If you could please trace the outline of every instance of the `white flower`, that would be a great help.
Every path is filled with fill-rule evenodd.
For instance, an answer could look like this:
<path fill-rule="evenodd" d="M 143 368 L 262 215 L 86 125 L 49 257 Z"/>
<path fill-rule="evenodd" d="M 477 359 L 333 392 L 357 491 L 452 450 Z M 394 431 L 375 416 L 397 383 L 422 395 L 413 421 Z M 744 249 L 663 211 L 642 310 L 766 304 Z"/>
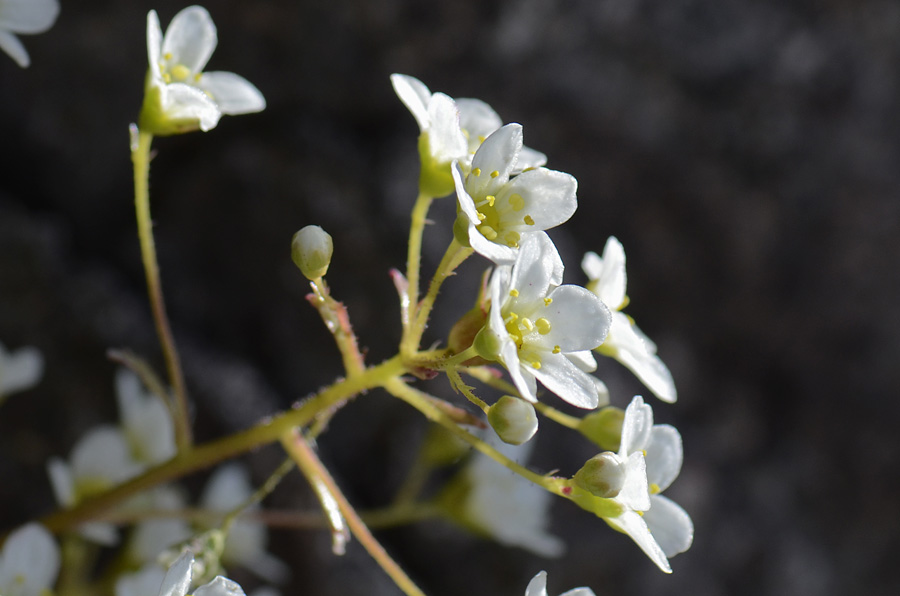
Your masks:
<path fill-rule="evenodd" d="M 546 531 L 547 515 L 553 497 L 549 492 L 507 469 L 483 454 L 475 453 L 463 472 L 468 487 L 461 513 L 465 523 L 486 534 L 503 545 L 520 547 L 545 557 L 557 557 L 563 554 L 565 546 L 562 540 Z M 524 464 L 530 455 L 533 443 L 517 447 L 487 439 L 497 450 L 511 459 Z"/>
<path fill-rule="evenodd" d="M 15 34 L 35 34 L 45 32 L 54 24 L 59 12 L 59 5 L 58 0 L 0 0 L 0 49 L 4 50 L 20 66 L 24 68 L 30 66 L 30 58 L 24 47 Z"/>
<path fill-rule="evenodd" d="M 481 145 L 474 156 L 471 170 L 466 177 L 458 164 L 452 170 L 461 213 L 457 221 L 455 232 L 461 243 L 470 245 L 474 250 L 498 264 L 511 264 L 515 261 L 518 248 L 523 239 L 536 233 L 556 226 L 568 220 L 577 208 L 577 181 L 571 175 L 543 168 L 532 169 L 513 176 L 522 146 L 522 127 L 518 124 L 508 124 L 490 135 Z"/>
<path fill-rule="evenodd" d="M 51 589 L 56 580 L 60 565 L 60 552 L 53 536 L 42 526 L 36 523 L 30 523 L 16 530 L 9 535 L 0 552 L 0 593 L 4 596 L 40 596 Z"/>
<path fill-rule="evenodd" d="M 435 196 L 443 196 L 452 192 L 451 162 L 456 159 L 465 173 L 469 171 L 473 156 L 482 142 L 503 124 L 499 116 L 487 103 L 477 99 L 467 98 L 454 99 L 442 93 L 432 93 L 426 85 L 416 78 L 407 75 L 392 74 L 391 81 L 396 94 L 413 115 L 420 128 L 420 157 L 422 161 L 420 184 L 423 190 Z M 546 164 L 546 155 L 523 146 L 518 160 L 519 168 L 514 173 Z"/>
<path fill-rule="evenodd" d="M 603 354 L 613 357 L 628 368 L 660 399 L 670 403 L 676 401 L 677 395 L 672 376 L 667 367 L 656 354 L 656 345 L 644 335 L 629 317 L 620 311 L 629 303 L 626 294 L 625 252 L 621 244 L 615 237 L 610 237 L 605 246 L 602 258 L 593 252 L 586 253 L 582 262 L 582 267 L 589 279 L 588 288 L 595 293 L 612 309 L 612 322 L 609 335 L 598 351 Z"/>
<path fill-rule="evenodd" d="M 646 487 L 646 503 L 643 496 L 628 502 L 619 500 L 627 508 L 620 516 L 604 518 L 609 525 L 629 535 L 648 556 L 665 572 L 671 572 L 667 558 L 684 551 L 690 547 L 693 537 L 693 524 L 687 513 L 679 506 L 670 500 L 659 495 L 678 475 L 682 462 L 682 447 L 679 432 L 669 425 L 653 425 L 653 411 L 640 396 L 636 396 L 626 409 L 623 423 L 621 443 L 618 456 L 623 461 L 639 458 L 645 463 L 643 483 Z"/>
<path fill-rule="evenodd" d="M 546 586 L 547 578 L 547 572 L 541 571 L 530 582 L 526 589 L 525 596 L 547 596 Z M 585 587 L 571 589 L 559 596 L 595 596 L 592 590 Z"/>
<path fill-rule="evenodd" d="M 4 346 L 0 342 L 0 403 L 10 394 L 29 389 L 38 383 L 43 373 L 44 364 L 42 355 L 38 349 L 33 347 L 24 347 L 12 352 L 7 352 Z M 2 39 L 2 32 L 0 32 L 0 39 Z"/>
<path fill-rule="evenodd" d="M 596 295 L 584 288 L 572 285 L 557 286 L 562 280 L 563 264 L 551 240 L 544 234 L 532 234 L 523 242 L 514 266 L 497 268 L 491 281 L 491 308 L 486 326 L 476 337 L 475 345 L 482 357 L 500 361 L 508 370 L 522 398 L 536 402 L 536 380 L 569 403 L 582 408 L 597 408 L 600 398 L 599 388 L 593 377 L 582 369 L 593 361 L 589 351 L 599 345 L 607 335 L 610 318 L 609 311 Z"/>
<path fill-rule="evenodd" d="M 282 583 L 290 576 L 286 564 L 266 551 L 267 529 L 261 522 L 238 518 L 233 524 L 228 532 L 222 559 L 225 565 L 240 565 L 253 572 L 262 578 L 274 583 Z M 242 504 L 254 493 L 245 467 L 232 463 L 221 466 L 213 475 L 208 482 L 201 497 L 201 508 L 228 513 Z M 257 504 L 248 509 L 252 511 L 260 508 Z"/>
<path fill-rule="evenodd" d="M 130 559 L 135 562 L 141 564 L 156 561 L 162 552 L 170 547 L 188 540 L 193 534 L 189 524 L 184 519 L 162 517 L 155 519 L 148 519 L 136 524 L 130 538 L 127 551 Z M 159 487 L 149 494 L 144 496 L 139 500 L 144 509 L 167 511 L 185 509 L 185 499 L 179 491 L 172 487 Z"/>
<path fill-rule="evenodd" d="M 147 43 L 149 63 L 149 72 L 140 124 L 141 128 L 158 135 L 174 134 L 199 129 L 207 131 L 215 127 L 222 114 L 233 115 L 259 112 L 266 107 L 265 99 L 256 87 L 240 76 L 229 72 L 202 72 L 217 44 L 216 28 L 205 7 L 191 6 L 181 11 L 173 18 L 163 37 L 157 13 L 152 10 L 147 15 Z"/>
<path fill-rule="evenodd" d="M 145 391 L 138 377 L 128 369 L 120 369 L 117 373 L 115 382 L 122 429 L 130 446 L 133 459 L 149 466 L 161 463 L 175 456 L 177 449 L 175 440 L 174 423 L 169 410 L 159 397 L 152 393 Z"/>
<path fill-rule="evenodd" d="M 137 573 L 122 577 L 116 583 L 116 596 L 187 596 L 190 591 L 192 575 L 193 555 L 185 551 L 164 574 L 157 567 L 149 566 Z M 215 579 L 192 592 L 193 596 L 246 596 L 240 585 L 233 581 L 218 575 Z"/>

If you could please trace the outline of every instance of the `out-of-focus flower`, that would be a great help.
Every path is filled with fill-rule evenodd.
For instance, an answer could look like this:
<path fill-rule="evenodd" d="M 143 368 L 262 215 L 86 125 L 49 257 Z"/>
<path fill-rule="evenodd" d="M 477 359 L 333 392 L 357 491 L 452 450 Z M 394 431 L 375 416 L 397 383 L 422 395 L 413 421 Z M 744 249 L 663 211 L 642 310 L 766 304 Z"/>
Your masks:
<path fill-rule="evenodd" d="M 242 77 L 230 72 L 202 72 L 217 44 L 216 28 L 207 10 L 199 6 L 190 6 L 176 14 L 163 36 L 157 14 L 152 9 L 147 15 L 147 40 L 149 71 L 145 88 L 145 96 L 139 122 L 140 129 L 156 135 L 170 135 L 199 129 L 205 131 L 214 128 L 222 114 L 234 115 L 258 112 L 266 107 L 265 99 L 256 87 Z"/>
<path fill-rule="evenodd" d="M 510 265 L 515 261 L 519 245 L 527 237 L 562 224 L 572 216 L 577 207 L 577 181 L 571 175 L 543 168 L 532 169 L 513 176 L 522 147 L 522 126 L 517 124 L 508 124 L 490 135 L 481 145 L 473 157 L 471 171 L 466 175 L 458 164 L 452 171 L 461 212 L 454 227 L 456 238 L 462 245 L 470 245 L 474 250 L 497 264 Z"/>
<path fill-rule="evenodd" d="M 8 395 L 29 389 L 38 383 L 42 377 L 44 366 L 43 358 L 39 350 L 33 347 L 24 347 L 9 353 L 0 342 L 0 404 Z M 0 0 L 0 6 L 2 6 L 2 0 Z"/>
<path fill-rule="evenodd" d="M 541 571 L 530 582 L 526 589 L 525 596 L 547 596 L 548 594 L 546 589 L 547 575 L 546 571 Z M 592 590 L 585 587 L 571 589 L 559 596 L 595 596 Z"/>
<path fill-rule="evenodd" d="M 194 558 L 192 554 L 185 552 L 178 558 L 166 572 L 154 566 L 149 566 L 136 573 L 120 578 L 116 584 L 116 596 L 187 596 L 190 592 L 192 578 Z M 192 592 L 193 596 L 245 596 L 245 592 L 238 583 L 218 575 L 210 582 L 199 587 Z"/>
<path fill-rule="evenodd" d="M 174 456 L 177 450 L 175 439 L 174 424 L 169 410 L 159 397 L 145 390 L 136 374 L 121 368 L 116 374 L 116 391 L 122 428 L 131 450 L 131 455 L 135 461 L 150 466 L 166 461 Z"/>
<path fill-rule="evenodd" d="M 491 307 L 487 324 L 476 337 L 474 345 L 483 358 L 500 361 L 508 370 L 522 398 L 536 402 L 536 380 L 569 403 L 582 408 L 597 408 L 600 398 L 600 392 L 593 376 L 584 371 L 592 361 L 590 351 L 602 342 L 608 332 L 610 313 L 598 297 L 583 287 L 571 285 L 556 286 L 562 279 L 562 262 L 552 242 L 545 234 L 529 235 L 521 246 L 514 267 L 498 267 L 491 281 Z M 576 365 L 573 358 L 582 364 Z"/>
<path fill-rule="evenodd" d="M 36 523 L 30 523 L 12 532 L 7 539 L 0 551 L 0 593 L 4 596 L 46 596 L 54 585 L 60 566 L 60 551 L 53 536 L 42 526 Z"/>
<path fill-rule="evenodd" d="M 612 311 L 612 321 L 608 337 L 596 351 L 614 358 L 631 370 L 658 398 L 667 402 L 676 402 L 677 394 L 672 375 L 666 366 L 656 354 L 656 345 L 635 325 L 633 320 L 620 311 L 629 303 L 626 293 L 625 253 L 621 243 L 614 237 L 610 237 L 605 246 L 602 258 L 593 252 L 586 253 L 582 262 L 582 268 L 590 280 L 587 287 L 601 298 Z"/>
<path fill-rule="evenodd" d="M 53 25 L 59 13 L 59 0 L 0 0 L 0 48 L 22 67 L 26 69 L 30 64 L 30 58 L 24 47 L 15 34 L 36 34 L 45 32 Z"/>

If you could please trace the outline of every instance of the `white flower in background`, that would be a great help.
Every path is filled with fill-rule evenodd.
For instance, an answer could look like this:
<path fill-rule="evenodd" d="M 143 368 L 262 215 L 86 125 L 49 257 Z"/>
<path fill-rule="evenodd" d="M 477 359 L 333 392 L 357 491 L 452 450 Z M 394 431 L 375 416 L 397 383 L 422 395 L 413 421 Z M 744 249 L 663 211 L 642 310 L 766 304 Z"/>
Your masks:
<path fill-rule="evenodd" d="M 653 409 L 639 396 L 635 396 L 626 410 L 619 454 L 625 458 L 639 452 L 644 455 L 650 500 L 649 510 L 644 511 L 641 520 L 667 558 L 690 549 L 693 538 L 693 525 L 690 517 L 679 505 L 659 494 L 667 488 L 679 474 L 683 460 L 682 437 L 672 425 L 653 425 Z M 647 532 L 632 520 L 626 523 L 633 531 L 624 530 L 634 537 L 633 532 Z M 615 520 L 607 520 L 610 524 Z"/>
<path fill-rule="evenodd" d="M 59 5 L 58 0 L 0 0 L 0 48 L 4 51 L 20 66 L 26 69 L 30 64 L 30 58 L 24 47 L 15 34 L 36 34 L 45 32 L 54 24 L 59 12 Z"/>
<path fill-rule="evenodd" d="M 508 124 L 490 135 L 481 145 L 474 156 L 471 170 L 466 177 L 458 164 L 452 171 L 461 211 L 454 230 L 457 238 L 462 244 L 469 244 L 477 252 L 498 264 L 511 264 L 515 261 L 518 247 L 526 237 L 561 224 L 569 219 L 577 208 L 577 181 L 571 175 L 542 168 L 532 169 L 511 177 L 522 148 L 522 127 L 518 124 Z"/>
<path fill-rule="evenodd" d="M 289 569 L 284 563 L 266 551 L 267 529 L 261 522 L 238 518 L 229 529 L 222 558 L 223 565 L 239 565 L 253 572 L 263 579 L 273 583 L 282 583 L 289 578 Z M 254 493 L 247 470 L 238 464 L 232 463 L 221 466 L 213 475 L 208 482 L 201 497 L 201 507 L 212 511 L 229 512 L 242 505 Z M 260 505 L 256 504 L 247 510 L 251 511 L 259 509 Z"/>
<path fill-rule="evenodd" d="M 582 268 L 590 280 L 587 287 L 601 298 L 612 310 L 612 322 L 608 338 L 597 350 L 602 354 L 613 357 L 629 369 L 660 399 L 667 402 L 676 402 L 677 395 L 672 376 L 667 367 L 656 354 L 656 345 L 640 331 L 632 319 L 620 311 L 628 304 L 626 289 L 625 252 L 621 244 L 615 237 L 610 237 L 605 246 L 602 258 L 593 252 L 586 253 L 582 262 Z"/>
<path fill-rule="evenodd" d="M 422 190 L 436 197 L 452 193 L 454 186 L 451 176 L 451 161 L 458 160 L 464 173 L 468 173 L 476 150 L 487 137 L 502 126 L 501 118 L 490 106 L 481 100 L 469 98 L 454 99 L 443 93 L 432 93 L 426 85 L 416 78 L 407 75 L 393 74 L 390 79 L 395 92 L 417 121 L 420 129 L 420 142 L 419 149 L 422 165 L 420 184 Z M 517 173 L 527 168 L 538 167 L 546 163 L 546 155 L 523 146 L 519 156 Z"/>
<path fill-rule="evenodd" d="M 525 596 L 547 596 L 546 584 L 547 582 L 547 572 L 541 571 L 533 578 L 526 589 Z M 595 596 L 592 590 L 585 587 L 571 589 L 559 596 Z"/>
<path fill-rule="evenodd" d="M 167 135 L 199 129 L 207 131 L 215 127 L 222 114 L 234 115 L 258 112 L 266 108 L 265 100 L 259 90 L 244 78 L 229 72 L 202 72 L 217 44 L 216 28 L 207 10 L 199 6 L 190 6 L 176 14 L 163 37 L 157 13 L 151 9 L 147 19 L 147 40 L 149 71 L 140 121 L 140 128 L 157 135 Z"/>
<path fill-rule="evenodd" d="M 29 389 L 38 383 L 42 377 L 44 366 L 43 358 L 39 350 L 33 347 L 24 347 L 9 353 L 0 342 L 0 404 L 8 395 Z"/>
<path fill-rule="evenodd" d="M 500 361 L 508 370 L 522 397 L 532 402 L 536 402 L 536 380 L 572 405 L 584 408 L 596 408 L 600 400 L 600 391 L 592 376 L 583 370 L 592 360 L 590 350 L 598 346 L 606 337 L 610 321 L 609 311 L 597 296 L 584 288 L 572 285 L 559 285 L 563 271 L 562 262 L 552 242 L 545 234 L 534 234 L 524 240 L 513 268 L 499 267 L 491 280 L 491 306 L 487 324 L 477 336 L 474 345 L 484 359 Z"/>
<path fill-rule="evenodd" d="M 128 556 L 131 561 L 140 564 L 155 562 L 161 553 L 174 545 L 186 542 L 194 533 L 186 520 L 175 517 L 169 518 L 161 517 L 154 519 L 147 519 L 136 524 L 130 536 L 127 549 Z M 157 487 L 150 493 L 139 497 L 133 500 L 136 508 L 164 511 L 175 511 L 185 509 L 186 500 L 180 491 L 171 486 Z"/>
<path fill-rule="evenodd" d="M 145 390 L 137 375 L 126 369 L 118 369 L 116 376 L 116 391 L 122 429 L 131 448 L 131 455 L 135 461 L 151 466 L 171 459 L 176 453 L 177 449 L 175 440 L 174 423 L 169 410 L 159 397 Z"/>
<path fill-rule="evenodd" d="M 4 596 L 44 596 L 52 587 L 56 580 L 60 565 L 60 551 L 53 536 L 42 526 L 36 523 L 30 523 L 10 533 L 0 552 L 0 593 Z"/>
<path fill-rule="evenodd" d="M 548 533 L 545 529 L 549 508 L 553 498 L 550 493 L 480 453 L 475 453 L 463 472 L 467 488 L 460 513 L 463 523 L 506 546 L 517 546 L 545 557 L 557 557 L 563 554 L 566 546 L 561 539 Z M 534 443 L 517 446 L 501 443 L 490 437 L 487 442 L 491 444 L 500 452 L 523 465 L 530 455 Z"/>
<path fill-rule="evenodd" d="M 195 596 L 246 596 L 240 585 L 229 579 L 218 576 L 210 582 L 190 592 L 192 577 L 193 555 L 186 552 L 181 555 L 172 565 L 167 572 L 162 573 L 161 569 L 150 566 L 143 569 L 137 573 L 122 577 L 116 583 L 116 596 L 186 596 L 190 593 Z"/>

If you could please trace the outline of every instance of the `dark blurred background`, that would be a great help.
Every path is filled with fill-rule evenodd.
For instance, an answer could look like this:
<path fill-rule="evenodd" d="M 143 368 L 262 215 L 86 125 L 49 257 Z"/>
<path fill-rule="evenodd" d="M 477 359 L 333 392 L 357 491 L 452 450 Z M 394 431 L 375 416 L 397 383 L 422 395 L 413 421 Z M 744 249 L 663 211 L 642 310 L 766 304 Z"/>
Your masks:
<path fill-rule="evenodd" d="M 685 468 L 667 494 L 687 508 L 697 525 L 693 549 L 673 559 L 674 574 L 665 577 L 628 539 L 566 502 L 554 503 L 550 528 L 568 541 L 568 555 L 553 561 L 481 541 L 440 521 L 378 533 L 390 552 L 430 594 L 520 594 L 538 569 L 549 570 L 551 595 L 585 584 L 601 595 L 891 595 L 900 593 L 896 559 L 900 538 L 900 456 L 897 438 L 900 326 L 897 261 L 900 232 L 900 4 L 894 1 L 676 0 L 355 1 L 217 0 L 207 2 L 221 41 L 208 69 L 236 71 L 260 87 L 270 104 L 263 114 L 224 118 L 211 133 L 156 140 L 150 188 L 164 290 L 195 404 L 198 436 L 204 441 L 244 427 L 329 383 L 341 373 L 337 351 L 304 297 L 308 287 L 289 259 L 290 235 L 305 224 L 318 223 L 334 236 L 335 253 L 328 281 L 349 310 L 372 364 L 394 353 L 400 321 L 388 268 L 404 266 L 408 215 L 416 193 L 418 129 L 388 83 L 392 71 L 418 76 L 434 90 L 487 100 L 506 120 L 523 123 L 526 142 L 579 180 L 579 212 L 553 234 L 568 265 L 567 281 L 581 283 L 580 256 L 616 234 L 627 249 L 631 314 L 658 346 L 680 389 L 677 405 L 654 403 L 657 421 L 676 424 L 685 439 Z M 144 288 L 134 223 L 127 127 L 138 116 L 146 67 L 145 14 L 155 7 L 164 26 L 184 4 L 173 2 L 63 1 L 61 16 L 49 33 L 22 38 L 33 60 L 27 71 L 0 54 L 0 340 L 10 348 L 36 344 L 46 357 L 46 375 L 38 388 L 8 400 L 0 414 L 0 523 L 5 529 L 53 509 L 44 463 L 52 455 L 65 456 L 89 426 L 114 421 L 113 366 L 103 355 L 108 347 L 129 347 L 160 364 Z M 321 455 L 353 502 L 363 509 L 384 505 L 401 480 L 426 427 L 418 414 L 374 391 L 341 412 L 320 442 Z M 357 544 L 342 559 L 331 556 L 326 533 L 272 531 L 272 550 L 295 570 L 285 594 L 395 594 L 397 590 Z M 532 466 L 571 473 L 593 452 L 581 439 L 544 423 Z M 474 259 L 448 287 L 426 340 L 436 342 L 468 307 L 484 262 Z M 438 204 L 425 246 L 425 276 L 434 269 L 449 239 L 453 202 Z M 615 362 L 603 362 L 600 372 L 622 407 L 642 388 Z M 273 508 L 315 508 L 300 476 L 294 474 L 270 500 Z M 248 458 L 260 483 L 281 459 L 275 449 Z M 446 381 L 431 382 L 432 391 L 447 396 Z M 202 473 L 187 482 L 195 490 L 203 484 Z"/>

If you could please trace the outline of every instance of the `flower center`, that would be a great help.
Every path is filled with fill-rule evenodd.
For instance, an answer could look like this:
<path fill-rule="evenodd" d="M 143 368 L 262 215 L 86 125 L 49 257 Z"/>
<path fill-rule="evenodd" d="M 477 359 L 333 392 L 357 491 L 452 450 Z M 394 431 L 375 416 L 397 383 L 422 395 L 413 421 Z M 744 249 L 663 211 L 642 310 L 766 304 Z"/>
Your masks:
<path fill-rule="evenodd" d="M 193 73 L 191 69 L 185 65 L 180 63 L 176 63 L 172 64 L 173 56 L 170 52 L 163 56 L 164 62 L 159 63 L 160 72 L 163 79 L 166 83 L 179 82 L 183 83 L 194 84 L 199 81 L 201 77 L 201 73 Z"/>

